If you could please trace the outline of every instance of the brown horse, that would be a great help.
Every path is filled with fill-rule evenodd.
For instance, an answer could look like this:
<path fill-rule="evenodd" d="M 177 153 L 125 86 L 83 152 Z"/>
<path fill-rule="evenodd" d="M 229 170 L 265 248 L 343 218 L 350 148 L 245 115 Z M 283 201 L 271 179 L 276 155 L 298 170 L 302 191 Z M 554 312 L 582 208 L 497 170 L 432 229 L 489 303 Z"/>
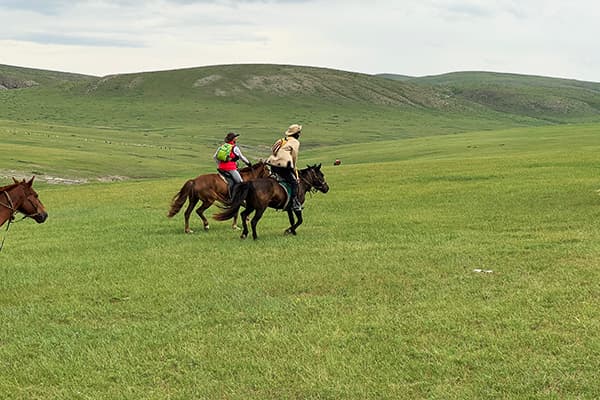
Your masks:
<path fill-rule="evenodd" d="M 36 192 L 32 187 L 34 176 L 28 181 L 19 181 L 13 178 L 14 183 L 0 188 L 0 227 L 7 221 L 12 221 L 18 211 L 24 215 L 24 219 L 28 217 L 33 219 L 38 223 L 42 223 L 47 219 L 48 215 Z"/>
<path fill-rule="evenodd" d="M 193 233 L 189 226 L 189 219 L 192 211 L 200 199 L 202 203 L 196 212 L 201 219 L 205 230 L 209 230 L 209 223 L 203 213 L 207 209 L 216 201 L 226 203 L 228 199 L 228 185 L 222 177 L 218 173 L 201 175 L 193 179 L 186 181 L 182 188 L 173 198 L 168 217 L 171 218 L 177 214 L 188 199 L 190 201 L 184 214 L 185 218 L 185 233 Z M 267 166 L 263 161 L 260 161 L 250 167 L 246 167 L 239 170 L 242 177 L 243 181 L 247 181 L 258 178 L 269 176 L 270 172 Z M 237 229 L 237 214 L 233 221 L 232 227 Z"/>
<path fill-rule="evenodd" d="M 288 205 L 289 201 L 287 192 L 275 179 L 270 177 L 243 183 L 235 187 L 231 202 L 224 209 L 221 213 L 214 215 L 215 219 L 221 221 L 237 216 L 239 209 L 245 201 L 246 205 L 241 215 L 243 230 L 240 238 L 245 239 L 248 234 L 247 218 L 254 210 L 255 213 L 251 221 L 253 239 L 257 239 L 256 225 L 267 208 L 282 209 L 287 209 L 290 226 L 284 233 L 296 235 L 296 229 L 303 223 L 302 210 L 292 210 Z M 298 192 L 300 203 L 304 204 L 306 191 L 319 191 L 326 194 L 330 189 L 321 170 L 321 164 L 305 168 L 299 171 L 300 180 Z M 294 214 L 297 220 L 294 221 Z"/>

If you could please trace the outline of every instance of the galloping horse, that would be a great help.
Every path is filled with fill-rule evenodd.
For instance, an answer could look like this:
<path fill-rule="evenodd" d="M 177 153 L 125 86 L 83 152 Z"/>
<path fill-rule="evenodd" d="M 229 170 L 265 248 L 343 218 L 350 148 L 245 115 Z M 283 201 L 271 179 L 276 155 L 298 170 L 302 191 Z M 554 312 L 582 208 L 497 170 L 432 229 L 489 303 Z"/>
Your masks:
<path fill-rule="evenodd" d="M 185 218 L 185 233 L 193 233 L 189 226 L 189 219 L 192 211 L 200 199 L 203 202 L 196 212 L 203 222 L 204 230 L 209 230 L 209 223 L 203 213 L 207 209 L 216 201 L 223 203 L 228 202 L 228 185 L 222 177 L 218 173 L 209 174 L 201 175 L 193 179 L 186 181 L 182 188 L 173 198 L 168 217 L 171 218 L 177 214 L 188 199 L 190 201 L 184 214 Z M 258 178 L 269 176 L 270 172 L 267 166 L 263 161 L 260 161 L 250 167 L 246 167 L 239 170 L 242 177 L 243 181 L 247 181 Z M 237 215 L 235 215 L 232 226 L 235 230 L 237 226 Z"/>
<path fill-rule="evenodd" d="M 38 195 L 32 187 L 34 176 L 28 181 L 19 181 L 13 178 L 14 183 L 0 188 L 0 227 L 7 221 L 13 220 L 16 213 L 20 212 L 24 214 L 24 218 L 28 217 L 33 219 L 38 223 L 42 223 L 47 219 L 48 215 L 43 205 L 39 200 Z"/>
<path fill-rule="evenodd" d="M 214 215 L 215 220 L 224 221 L 237 216 L 239 209 L 245 200 L 246 206 L 241 215 L 243 230 L 240 238 L 245 239 L 248 234 L 247 217 L 255 210 L 255 214 L 251 221 L 253 239 L 257 239 L 256 227 L 258 222 L 267 208 L 284 209 L 289 202 L 287 192 L 275 179 L 270 177 L 242 183 L 235 188 L 231 200 L 222 212 Z M 304 203 L 306 191 L 319 191 L 326 194 L 330 189 L 321 170 L 321 164 L 305 168 L 299 171 L 300 180 L 298 192 L 300 203 Z M 290 226 L 284 233 L 296 235 L 296 229 L 303 223 L 302 210 L 291 210 L 288 206 L 287 210 Z M 294 222 L 294 213 L 296 218 Z"/>

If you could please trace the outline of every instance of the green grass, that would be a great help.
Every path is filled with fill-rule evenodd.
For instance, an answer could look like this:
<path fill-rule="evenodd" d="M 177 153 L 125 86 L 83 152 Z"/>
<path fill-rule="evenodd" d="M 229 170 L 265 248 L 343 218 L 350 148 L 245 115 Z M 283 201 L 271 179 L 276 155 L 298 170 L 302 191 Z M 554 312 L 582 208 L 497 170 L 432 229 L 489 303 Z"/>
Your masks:
<path fill-rule="evenodd" d="M 0 64 L 0 85 L 6 88 L 21 88 L 41 85 L 42 86 L 61 86 L 66 87 L 79 82 L 90 82 L 96 80 L 96 77 L 78 74 L 60 72 L 27 68 L 6 65 Z"/>
<path fill-rule="evenodd" d="M 583 122 L 597 123 L 600 119 L 600 84 L 548 78 L 474 72 L 400 81 L 379 77 L 320 68 L 277 65 L 229 65 L 135 74 L 125 74 L 99 78 L 58 74 L 52 72 L 4 67 L 0 69 L 0 80 L 4 76 L 41 81 L 41 85 L 26 89 L 0 91 L 0 121 L 12 121 L 21 124 L 36 124 L 45 130 L 62 126 L 108 130 L 122 138 L 132 135 L 151 134 L 162 142 L 176 143 L 187 140 L 190 145 L 221 139 L 228 130 L 237 130 L 244 134 L 248 144 L 257 145 L 272 142 L 274 135 L 279 135 L 292 123 L 302 123 L 306 128 L 306 139 L 314 138 L 310 146 L 323 146 L 439 135 L 486 129 L 493 130 L 508 128 Z"/>
<path fill-rule="evenodd" d="M 600 244 L 597 153 L 600 145 L 596 124 L 555 128 L 533 128 L 464 134 L 328 148 L 314 147 L 303 153 L 303 161 L 322 162 L 331 192 L 309 197 L 298 237 L 283 237 L 288 217 L 271 210 L 260 220 L 258 241 L 240 241 L 228 223 L 212 222 L 210 232 L 201 231 L 199 219 L 193 216 L 194 235 L 183 235 L 183 215 L 166 219 L 169 201 L 188 177 L 167 159 L 148 165 L 150 179 L 115 183 L 66 186 L 35 184 L 51 216 L 42 226 L 27 220 L 11 226 L 0 260 L 0 393 L 11 399 L 115 398 L 330 399 L 449 399 L 482 398 L 590 399 L 600 397 L 596 355 L 600 350 L 598 313 Z M 120 152 L 111 162 L 133 169 Z M 104 175 L 110 166 L 91 167 L 90 174 Z M 150 149 L 136 147 L 135 153 L 154 159 Z M 336 156 L 344 161 L 338 168 L 328 164 Z M 71 143 L 67 133 L 56 147 Z M 163 162 L 165 176 L 156 173 Z"/>
<path fill-rule="evenodd" d="M 458 72 L 441 75 L 409 79 L 408 82 L 429 87 L 445 88 L 450 96 L 466 99 L 501 113 L 516 114 L 546 121 L 551 123 L 564 122 L 596 121 L 600 112 L 600 83 L 554 78 L 513 74 L 484 72 Z"/>

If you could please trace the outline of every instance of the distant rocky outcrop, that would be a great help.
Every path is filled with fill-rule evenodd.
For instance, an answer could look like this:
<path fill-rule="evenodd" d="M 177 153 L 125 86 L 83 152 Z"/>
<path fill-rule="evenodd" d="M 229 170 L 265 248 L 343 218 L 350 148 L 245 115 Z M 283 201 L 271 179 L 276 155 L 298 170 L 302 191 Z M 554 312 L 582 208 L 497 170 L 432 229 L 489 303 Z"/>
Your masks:
<path fill-rule="evenodd" d="M 22 80 L 6 77 L 0 76 L 0 90 L 20 89 L 34 87 L 40 84 L 33 80 Z"/>

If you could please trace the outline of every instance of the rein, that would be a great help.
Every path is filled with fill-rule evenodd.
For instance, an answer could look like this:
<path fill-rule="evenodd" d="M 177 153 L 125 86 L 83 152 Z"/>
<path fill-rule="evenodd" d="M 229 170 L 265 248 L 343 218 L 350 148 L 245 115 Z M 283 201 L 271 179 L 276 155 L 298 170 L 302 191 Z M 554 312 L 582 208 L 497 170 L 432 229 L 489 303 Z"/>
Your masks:
<path fill-rule="evenodd" d="M 11 219 L 16 211 L 14 207 L 14 204 L 8 192 L 9 191 L 4 191 L 1 193 L 4 193 L 7 199 L 8 203 L 8 204 L 1 202 L 0 201 L 0 205 L 5 207 L 9 209 L 11 212 Z"/>
<path fill-rule="evenodd" d="M 8 231 L 12 222 L 14 218 L 14 215 L 16 211 L 14 207 L 14 205 L 10 196 L 7 191 L 1 192 L 4 193 L 8 201 L 8 205 L 0 201 L 0 205 L 5 207 L 9 209 L 10 210 L 10 214 L 5 232 L 5 234 L 0 245 L 0 252 L 1 252 L 4 246 L 5 241 L 8 234 Z"/>
<path fill-rule="evenodd" d="M 8 234 L 8 231 L 10 226 L 12 222 L 12 218 L 9 218 L 5 232 L 4 236 L 1 243 L 0 244 L 0 252 L 1 252 L 4 246 L 5 241 Z"/>
<path fill-rule="evenodd" d="M 14 206 L 12 199 L 7 191 L 3 191 L 7 199 L 8 204 L 0 201 L 0 206 L 3 206 L 10 210 L 10 214 L 5 232 L 4 236 L 0 245 L 0 253 L 2 250 L 10 227 L 15 218 L 15 215 L 18 211 Z M 29 217 L 31 218 L 35 216 L 40 214 L 39 212 L 37 213 L 24 215 L 20 222 L 24 219 Z M 30 201 L 32 200 L 27 200 Z"/>

